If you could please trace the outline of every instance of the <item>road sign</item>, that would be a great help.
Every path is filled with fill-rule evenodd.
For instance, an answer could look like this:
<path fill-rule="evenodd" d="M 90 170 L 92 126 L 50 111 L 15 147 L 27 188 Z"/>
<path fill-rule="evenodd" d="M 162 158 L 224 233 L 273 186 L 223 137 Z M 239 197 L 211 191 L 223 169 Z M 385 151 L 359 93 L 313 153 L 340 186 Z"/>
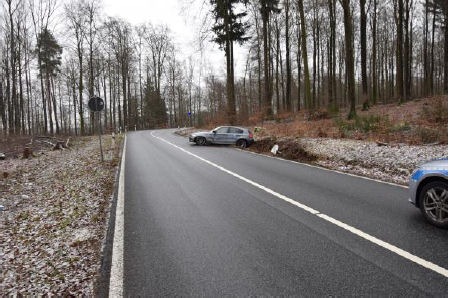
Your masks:
<path fill-rule="evenodd" d="M 89 109 L 96 113 L 94 113 L 97 118 L 98 124 L 98 130 L 100 145 L 101 161 L 103 162 L 104 161 L 102 145 L 101 134 L 102 134 L 101 129 L 101 118 L 99 112 L 103 110 L 105 105 L 103 100 L 99 97 L 93 97 L 89 100 L 88 105 Z"/>
<path fill-rule="evenodd" d="M 88 106 L 91 111 L 98 112 L 102 111 L 104 108 L 104 100 L 99 97 L 93 97 L 89 100 L 88 105 Z"/>

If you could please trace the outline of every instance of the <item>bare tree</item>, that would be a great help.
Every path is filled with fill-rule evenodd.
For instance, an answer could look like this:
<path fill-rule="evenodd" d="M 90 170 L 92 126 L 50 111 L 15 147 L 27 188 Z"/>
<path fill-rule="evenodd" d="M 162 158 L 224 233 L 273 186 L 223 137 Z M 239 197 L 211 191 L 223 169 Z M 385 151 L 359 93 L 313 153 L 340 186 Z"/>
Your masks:
<path fill-rule="evenodd" d="M 307 109 L 312 109 L 312 99 L 311 92 L 310 77 L 308 63 L 307 44 L 306 23 L 304 13 L 303 0 L 298 0 L 298 6 L 300 17 L 301 44 L 301 48 L 302 58 L 304 68 L 303 73 L 304 71 L 304 95 L 305 105 Z"/>
<path fill-rule="evenodd" d="M 80 125 L 80 131 L 81 135 L 85 135 L 85 124 L 84 113 L 83 96 L 84 84 L 83 79 L 84 73 L 84 61 L 83 63 L 85 49 L 84 48 L 85 32 L 84 25 L 86 21 L 85 18 L 82 7 L 82 2 L 78 1 L 65 6 L 65 13 L 66 17 L 69 22 L 68 25 L 71 30 L 73 35 L 75 39 L 74 41 L 76 45 L 76 50 L 78 61 L 78 105 L 79 103 L 78 110 Z"/>
<path fill-rule="evenodd" d="M 350 105 L 350 110 L 348 115 L 348 119 L 352 119 L 356 117 L 356 110 L 355 105 L 356 101 L 355 94 L 355 86 L 354 63 L 354 49 L 352 39 L 353 41 L 352 16 L 350 0 L 340 0 L 343 9 L 344 15 L 345 42 L 346 74 L 347 79 L 348 97 Z"/>
<path fill-rule="evenodd" d="M 405 98 L 404 97 L 404 65 L 403 48 L 404 44 L 403 40 L 404 28 L 404 5 L 403 0 L 394 0 L 394 8 L 396 28 L 396 33 L 397 37 L 396 42 L 396 95 L 400 103 L 404 102 Z"/>
<path fill-rule="evenodd" d="M 292 109 L 291 87 L 292 81 L 291 57 L 290 52 L 290 25 L 289 21 L 291 17 L 290 14 L 290 0 L 284 0 L 285 22 L 285 39 L 286 61 L 286 107 L 287 111 L 291 111 Z"/>
<path fill-rule="evenodd" d="M 366 5 L 366 0 L 359 0 L 360 8 L 360 41 L 361 69 L 362 93 L 363 108 L 366 110 L 369 106 L 368 89 L 367 66 L 367 34 L 366 30 L 367 24 L 367 17 L 365 3 Z"/>

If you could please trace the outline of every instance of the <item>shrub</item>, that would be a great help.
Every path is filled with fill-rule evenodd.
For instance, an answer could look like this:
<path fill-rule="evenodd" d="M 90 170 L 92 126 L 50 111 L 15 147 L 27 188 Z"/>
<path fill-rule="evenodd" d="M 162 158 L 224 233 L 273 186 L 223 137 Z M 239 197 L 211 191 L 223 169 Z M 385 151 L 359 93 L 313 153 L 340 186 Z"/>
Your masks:
<path fill-rule="evenodd" d="M 384 117 L 377 115 L 369 115 L 367 116 L 358 116 L 354 119 L 350 120 L 343 120 L 340 118 L 336 118 L 335 122 L 341 133 L 346 136 L 354 132 L 360 132 L 364 133 L 375 132 L 380 132 L 384 127 L 389 126 L 389 121 L 388 117 Z"/>
<path fill-rule="evenodd" d="M 328 119 L 330 118 L 329 112 L 328 111 L 324 109 L 319 109 L 321 110 L 312 110 L 307 112 L 305 116 L 306 120 L 308 121 L 312 121 Z"/>
<path fill-rule="evenodd" d="M 435 143 L 440 141 L 440 134 L 438 130 L 424 127 L 419 127 L 417 131 L 418 136 L 421 142 L 425 144 Z"/>
<path fill-rule="evenodd" d="M 433 101 L 429 104 L 424 104 L 421 111 L 420 116 L 425 120 L 430 122 L 441 123 L 447 123 L 448 119 L 448 115 L 447 102 L 441 98 L 436 99 L 438 100 Z"/>
<path fill-rule="evenodd" d="M 393 133 L 400 132 L 407 132 L 412 130 L 412 129 L 411 125 L 407 122 L 402 122 L 389 128 L 389 131 Z"/>

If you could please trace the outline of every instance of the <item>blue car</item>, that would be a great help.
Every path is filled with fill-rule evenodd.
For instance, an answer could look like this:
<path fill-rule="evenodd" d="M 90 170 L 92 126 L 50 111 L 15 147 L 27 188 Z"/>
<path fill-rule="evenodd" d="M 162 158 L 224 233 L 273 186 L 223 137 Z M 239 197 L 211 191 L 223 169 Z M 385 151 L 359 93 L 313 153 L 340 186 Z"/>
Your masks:
<path fill-rule="evenodd" d="M 448 160 L 447 157 L 443 159 L 434 160 L 424 164 L 414 171 L 410 179 L 409 184 L 410 197 L 409 201 L 420 209 L 427 221 L 436 226 L 443 228 L 447 228 L 448 224 L 448 199 L 447 195 L 448 185 Z"/>

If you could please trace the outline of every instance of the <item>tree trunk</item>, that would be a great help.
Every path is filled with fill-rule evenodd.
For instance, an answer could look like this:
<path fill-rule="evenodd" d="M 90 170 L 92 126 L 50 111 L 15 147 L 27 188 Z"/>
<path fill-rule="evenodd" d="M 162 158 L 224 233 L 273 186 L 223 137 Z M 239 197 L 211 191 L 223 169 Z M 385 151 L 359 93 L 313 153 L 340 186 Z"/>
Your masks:
<path fill-rule="evenodd" d="M 269 67 L 270 63 L 269 47 L 268 42 L 268 22 L 269 14 L 266 8 L 262 10 L 262 16 L 263 34 L 264 68 L 264 113 L 265 117 L 269 119 L 273 117 L 272 103 L 271 88 Z"/>
<path fill-rule="evenodd" d="M 319 37 L 318 38 L 317 25 L 317 15 L 315 15 L 316 11 L 316 7 L 315 9 L 314 16 L 312 27 L 313 44 L 312 65 L 312 97 L 311 108 L 315 110 L 316 104 L 317 93 L 316 91 L 317 69 L 317 45 Z"/>
<path fill-rule="evenodd" d="M 336 31 L 335 8 L 336 10 L 335 0 L 328 0 L 329 16 L 330 35 L 328 49 L 328 109 L 332 112 L 337 112 L 336 97 L 336 82 L 335 78 L 336 68 Z"/>
<path fill-rule="evenodd" d="M 378 97 L 377 90 L 378 86 L 377 79 L 377 29 L 377 0 L 373 0 L 373 8 L 372 29 L 372 65 L 371 69 L 372 85 L 372 103 L 375 105 L 377 102 L 377 95 Z"/>
<path fill-rule="evenodd" d="M 21 29 L 19 24 L 19 22 L 17 26 L 18 30 L 17 38 L 19 41 L 17 57 L 18 55 L 18 77 L 19 83 L 18 81 L 19 87 L 19 101 L 20 109 L 19 113 L 20 117 L 18 125 L 21 134 L 25 134 L 26 132 L 25 118 L 24 101 L 23 87 L 22 68 L 22 45 L 20 42 L 21 38 L 19 33 Z"/>
<path fill-rule="evenodd" d="M 350 0 L 340 0 L 343 8 L 344 16 L 345 45 L 346 69 L 348 99 L 350 104 L 350 110 L 348 115 L 348 119 L 352 119 L 356 117 L 356 113 L 355 104 L 356 100 L 355 95 L 355 87 L 354 64 L 354 50 L 352 40 L 353 40 L 352 17 L 350 6 Z"/>
<path fill-rule="evenodd" d="M 54 80 L 51 76 L 50 78 L 51 90 L 51 94 L 49 98 L 52 99 L 53 103 L 53 111 L 55 119 L 56 130 L 56 134 L 59 134 L 60 132 L 60 126 L 58 120 L 57 107 L 55 87 Z M 62 113 L 61 116 L 62 118 Z"/>
<path fill-rule="evenodd" d="M 78 135 L 77 120 L 77 103 L 76 105 L 77 97 L 77 93 L 75 81 L 73 81 L 71 84 L 72 90 L 72 95 L 73 99 L 72 100 L 73 104 L 74 118 L 74 129 L 76 137 Z M 74 80 L 75 80 L 75 78 L 73 78 Z"/>
<path fill-rule="evenodd" d="M 83 88 L 84 90 L 83 81 L 83 59 L 82 46 L 79 39 L 78 40 L 78 44 L 77 49 L 78 53 L 79 69 L 79 79 L 78 90 L 79 108 L 78 113 L 79 111 L 80 131 L 81 135 L 85 135 L 85 127 L 84 116 L 83 95 Z M 83 38 L 81 37 L 76 37 L 79 38 Z"/>
<path fill-rule="evenodd" d="M 448 17 L 447 2 L 446 4 L 444 14 L 444 85 L 443 90 L 446 95 L 448 92 L 448 42 L 449 44 L 448 37 Z"/>
<path fill-rule="evenodd" d="M 12 113 L 9 113 L 10 120 L 9 133 L 18 133 L 20 124 L 19 106 L 17 98 L 17 85 L 16 62 L 17 64 L 16 49 L 14 27 L 13 15 L 14 13 L 12 9 L 12 0 L 7 0 L 10 25 L 10 54 L 9 59 L 10 57 L 11 82 L 11 103 Z"/>
<path fill-rule="evenodd" d="M 367 45 L 366 28 L 367 20 L 365 6 L 366 0 L 360 0 L 360 35 L 361 41 L 360 39 L 361 47 L 361 70 L 362 88 L 362 92 L 363 108 L 367 110 L 369 106 L 368 95 L 368 90 L 367 67 Z"/>
<path fill-rule="evenodd" d="M 311 86 L 310 85 L 310 77 L 308 65 L 307 46 L 307 42 L 306 25 L 303 6 L 303 0 L 298 0 L 298 7 L 300 15 L 301 31 L 301 47 L 302 59 L 304 68 L 303 73 L 304 71 L 304 95 L 305 107 L 310 110 L 312 107 Z"/>
<path fill-rule="evenodd" d="M 396 47 L 396 92 L 399 103 L 404 103 L 404 75 L 403 77 L 404 72 L 403 41 L 403 23 L 404 13 L 403 0 L 395 0 L 394 4 L 397 34 Z"/>
<path fill-rule="evenodd" d="M 226 40 L 226 51 L 227 73 L 227 80 L 226 84 L 227 94 L 227 114 L 228 120 L 231 125 L 235 124 L 236 118 L 236 106 L 234 90 L 234 86 L 233 63 L 233 40 Z"/>
<path fill-rule="evenodd" d="M 412 64 L 411 47 L 412 47 L 410 42 L 411 38 L 411 34 L 409 34 L 409 29 L 410 15 L 411 5 L 410 0 L 405 0 L 405 8 L 404 31 L 405 35 L 404 46 L 404 57 L 405 57 L 403 66 L 404 70 L 404 97 L 405 101 L 409 101 L 411 94 L 411 87 L 412 83 L 411 78 L 411 70 Z"/>
<path fill-rule="evenodd" d="M 123 59 L 121 62 L 121 68 L 122 90 L 123 100 L 122 104 L 123 110 L 123 127 L 126 132 L 129 129 L 128 126 L 128 118 L 127 101 L 129 100 L 127 97 L 127 74 L 126 63 Z"/>
<path fill-rule="evenodd" d="M 48 108 L 49 123 L 50 131 L 51 134 L 54 134 L 53 120 L 52 113 L 52 106 L 51 91 L 50 78 L 48 73 L 46 73 L 46 92 Z"/>
<path fill-rule="evenodd" d="M 28 133 L 32 135 L 33 134 L 35 133 L 34 128 L 34 120 L 32 116 L 33 110 L 31 107 L 31 103 L 32 99 L 31 94 L 31 86 L 29 72 L 30 72 L 29 61 L 29 53 L 27 45 L 25 48 L 25 66 L 24 64 L 26 92 L 27 98 L 27 121 Z"/>
<path fill-rule="evenodd" d="M 3 93 L 3 85 L 1 79 L 0 81 L 0 116 L 2 120 L 3 134 L 6 135 L 7 123 L 5 107 Z"/>
<path fill-rule="evenodd" d="M 298 72 L 297 83 L 297 108 L 296 106 L 297 111 L 301 111 L 301 57 L 302 53 L 301 48 L 301 38 L 300 25 L 298 20 L 297 26 L 298 28 L 296 37 L 298 42 L 297 55 L 296 59 Z"/>
<path fill-rule="evenodd" d="M 425 14 L 423 30 L 423 54 L 422 52 L 423 58 L 424 73 L 423 88 L 423 94 L 421 95 L 425 96 L 429 95 L 430 91 L 430 85 L 429 80 L 430 76 L 429 72 L 428 51 L 428 22 L 429 4 L 429 0 L 425 0 L 424 8 L 425 10 Z"/>
<path fill-rule="evenodd" d="M 431 61 L 430 62 L 429 80 L 430 88 L 430 94 L 434 96 L 434 84 L 435 80 L 434 79 L 435 59 L 434 53 L 435 43 L 436 20 L 436 13 L 434 10 L 433 14 L 432 25 L 431 47 L 430 54 Z"/>
<path fill-rule="evenodd" d="M 279 114 L 281 107 L 280 101 L 279 78 L 279 74 L 280 57 L 281 53 L 280 52 L 280 30 L 277 19 L 276 21 L 275 19 L 275 25 L 276 45 L 276 57 L 275 78 L 276 98 L 276 113 Z"/>
<path fill-rule="evenodd" d="M 289 0 L 285 0 L 285 37 L 286 59 L 286 110 L 289 112 L 293 111 L 292 110 L 291 85 L 292 79 L 291 61 L 290 52 L 290 43 L 289 20 L 289 9 L 290 7 Z"/>

